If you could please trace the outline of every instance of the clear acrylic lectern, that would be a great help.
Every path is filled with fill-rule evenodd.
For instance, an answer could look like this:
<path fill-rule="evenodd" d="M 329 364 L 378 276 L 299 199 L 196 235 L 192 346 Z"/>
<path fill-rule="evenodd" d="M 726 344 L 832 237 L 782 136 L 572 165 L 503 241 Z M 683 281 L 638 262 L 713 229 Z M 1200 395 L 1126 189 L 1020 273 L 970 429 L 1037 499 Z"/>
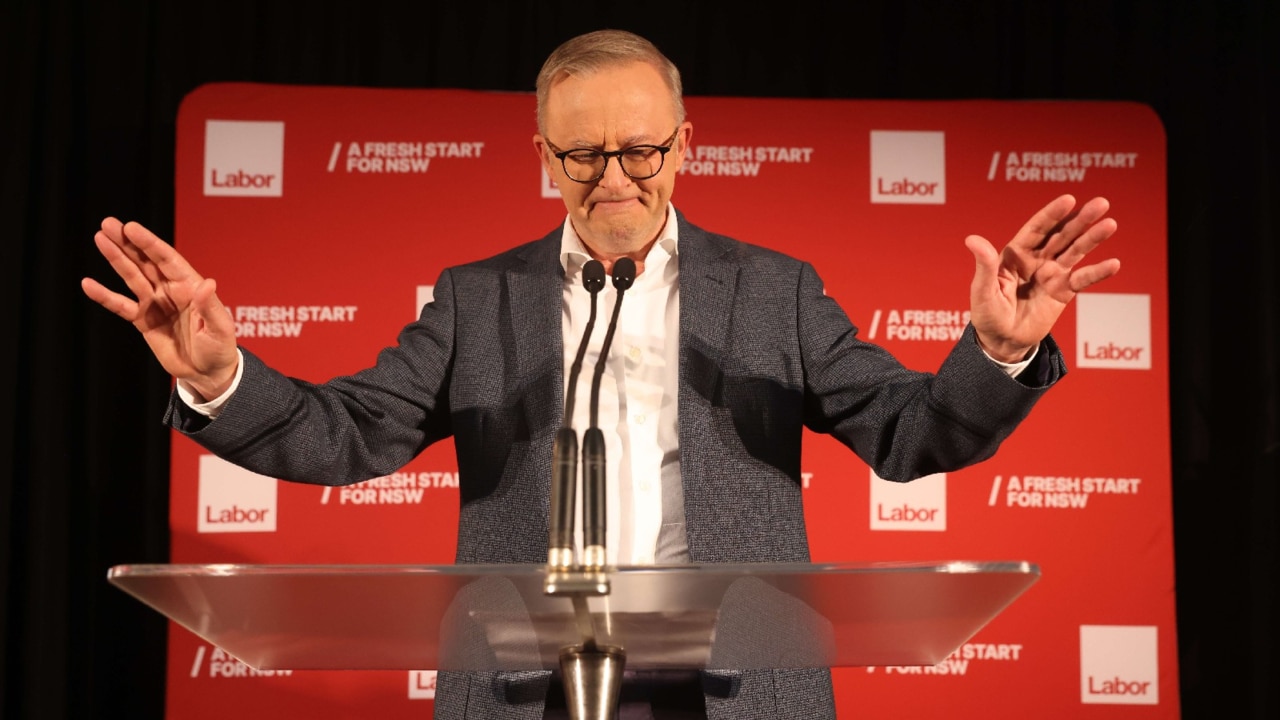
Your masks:
<path fill-rule="evenodd" d="M 560 667 L 563 653 L 584 640 L 583 614 L 570 599 L 545 594 L 546 568 L 538 565 L 367 566 L 211 565 L 124 565 L 110 569 L 109 581 L 195 634 L 258 670 L 554 670 Z M 593 641 L 622 651 L 627 669 L 722 669 L 934 665 L 946 658 L 1039 579 L 1039 568 L 1027 562 L 949 562 L 945 563 L 721 564 L 607 568 L 609 595 L 585 598 Z"/>

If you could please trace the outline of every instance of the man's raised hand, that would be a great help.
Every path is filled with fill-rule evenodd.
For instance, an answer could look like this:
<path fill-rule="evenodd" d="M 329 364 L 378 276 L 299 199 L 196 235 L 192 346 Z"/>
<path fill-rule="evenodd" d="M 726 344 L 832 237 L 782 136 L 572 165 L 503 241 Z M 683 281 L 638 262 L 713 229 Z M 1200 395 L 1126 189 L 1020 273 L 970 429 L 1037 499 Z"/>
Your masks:
<path fill-rule="evenodd" d="M 174 248 L 136 222 L 124 223 L 109 217 L 104 220 L 94 239 L 96 246 L 133 294 L 133 298 L 110 290 L 94 279 L 84 278 L 80 284 L 88 297 L 135 326 L 164 368 L 201 399 L 208 400 L 219 396 L 229 388 L 238 366 L 234 321 L 217 297 L 215 282 L 198 274 Z"/>
<path fill-rule="evenodd" d="M 998 254 L 986 238 L 975 235 L 966 238 L 966 245 L 974 255 L 976 268 L 971 288 L 971 319 L 983 349 L 995 359 L 1012 363 L 1024 359 L 1047 335 L 1069 302 L 1082 290 L 1115 274 L 1120 268 L 1120 261 L 1114 258 L 1088 265 L 1077 266 L 1083 258 L 1117 230 L 1116 221 L 1106 216 L 1110 206 L 1105 198 L 1095 198 L 1077 208 L 1075 197 L 1063 194 L 1034 215 Z"/>

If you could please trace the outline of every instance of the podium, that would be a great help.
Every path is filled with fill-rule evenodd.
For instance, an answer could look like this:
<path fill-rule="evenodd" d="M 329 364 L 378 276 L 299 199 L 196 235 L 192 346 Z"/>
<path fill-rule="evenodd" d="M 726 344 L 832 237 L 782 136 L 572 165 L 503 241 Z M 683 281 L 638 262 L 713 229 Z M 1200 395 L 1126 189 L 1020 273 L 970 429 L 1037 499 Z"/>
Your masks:
<path fill-rule="evenodd" d="M 126 565 L 110 568 L 108 581 L 251 667 L 260 670 L 410 670 L 511 671 L 559 669 L 564 651 L 583 642 L 582 600 L 546 595 L 544 565 L 357 566 L 289 565 Z M 934 665 L 945 659 L 1039 579 L 1039 567 L 1026 562 L 950 562 L 942 563 L 713 564 L 606 568 L 610 594 L 585 598 L 595 640 L 623 653 L 627 670 L 741 670 L 767 668 Z"/>

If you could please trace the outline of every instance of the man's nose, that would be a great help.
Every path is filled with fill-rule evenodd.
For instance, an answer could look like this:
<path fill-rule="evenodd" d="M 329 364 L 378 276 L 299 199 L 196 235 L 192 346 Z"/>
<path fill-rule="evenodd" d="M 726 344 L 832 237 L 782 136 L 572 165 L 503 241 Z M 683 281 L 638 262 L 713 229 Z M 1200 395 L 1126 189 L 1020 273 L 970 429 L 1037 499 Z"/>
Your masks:
<path fill-rule="evenodd" d="M 605 158 L 604 172 L 598 182 L 602 187 L 623 187 L 633 182 L 629 176 L 623 171 L 621 163 L 621 158 L 613 157 Z"/>

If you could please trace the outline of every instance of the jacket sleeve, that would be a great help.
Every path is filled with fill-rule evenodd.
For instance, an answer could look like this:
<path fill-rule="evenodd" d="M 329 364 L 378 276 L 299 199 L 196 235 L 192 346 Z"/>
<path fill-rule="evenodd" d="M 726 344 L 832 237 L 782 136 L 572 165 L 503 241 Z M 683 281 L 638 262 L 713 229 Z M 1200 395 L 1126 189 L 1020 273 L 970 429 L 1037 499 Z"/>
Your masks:
<path fill-rule="evenodd" d="M 374 367 L 320 385 L 286 377 L 244 350 L 245 366 L 241 384 L 212 422 L 195 414 L 173 393 L 164 421 L 220 457 L 258 473 L 287 480 L 330 485 L 348 484 L 390 473 L 407 463 L 431 443 L 451 435 L 448 401 L 456 323 L 451 271 L 445 270 L 435 287 L 435 300 L 424 308 L 420 318 L 403 329 L 396 344 L 380 352 Z"/>
<path fill-rule="evenodd" d="M 1066 372 L 1062 357 L 1051 337 L 1044 340 L 1033 363 L 1017 378 L 1010 377 L 981 351 L 971 324 L 935 374 L 908 370 L 883 348 L 858 339 L 856 329 L 835 301 L 825 295 L 818 275 L 807 263 L 802 265 L 797 293 L 798 331 L 805 377 L 805 425 L 813 430 L 833 435 L 849 447 L 884 479 L 903 481 L 960 468 L 990 458 L 1047 389 Z"/>

